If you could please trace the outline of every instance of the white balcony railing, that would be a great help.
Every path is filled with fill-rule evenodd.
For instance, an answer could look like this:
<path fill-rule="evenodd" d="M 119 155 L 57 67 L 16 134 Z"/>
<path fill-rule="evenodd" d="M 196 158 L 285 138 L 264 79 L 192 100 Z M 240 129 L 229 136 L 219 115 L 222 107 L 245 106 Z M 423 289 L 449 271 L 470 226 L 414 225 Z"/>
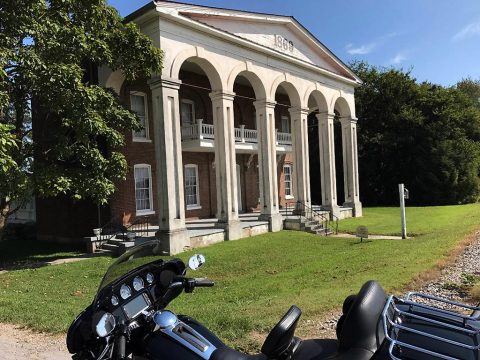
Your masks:
<path fill-rule="evenodd" d="M 208 139 L 213 141 L 215 134 L 214 126 L 209 124 L 203 124 L 203 119 L 197 119 L 197 123 L 190 125 L 182 125 L 181 131 L 182 141 L 197 140 Z M 240 128 L 234 128 L 235 142 L 240 143 L 258 143 L 258 131 L 253 129 L 245 129 L 245 125 L 240 125 Z M 292 145 L 292 138 L 290 133 L 284 133 L 276 131 L 276 141 L 277 145 Z"/>

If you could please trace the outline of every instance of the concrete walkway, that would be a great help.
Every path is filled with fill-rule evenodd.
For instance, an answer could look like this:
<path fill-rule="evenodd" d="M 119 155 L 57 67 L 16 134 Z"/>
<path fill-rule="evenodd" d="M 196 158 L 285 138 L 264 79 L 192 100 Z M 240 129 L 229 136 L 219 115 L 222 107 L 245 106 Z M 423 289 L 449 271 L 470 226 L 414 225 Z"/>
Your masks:
<path fill-rule="evenodd" d="M 368 240 L 403 240 L 401 236 L 378 235 L 377 235 L 369 235 Z M 356 236 L 356 235 L 345 233 L 339 233 L 335 235 L 331 235 L 331 237 L 346 238 L 354 238 L 361 239 Z M 409 239 L 413 239 L 411 238 L 406 238 Z"/>

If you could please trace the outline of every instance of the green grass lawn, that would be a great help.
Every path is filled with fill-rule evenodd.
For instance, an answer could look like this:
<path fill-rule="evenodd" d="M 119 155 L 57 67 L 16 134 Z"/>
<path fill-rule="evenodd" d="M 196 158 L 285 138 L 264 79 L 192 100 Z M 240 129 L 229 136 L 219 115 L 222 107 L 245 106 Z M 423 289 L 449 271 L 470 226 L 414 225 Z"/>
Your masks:
<path fill-rule="evenodd" d="M 242 347 L 251 345 L 248 335 L 252 332 L 266 332 L 293 303 L 303 309 L 303 320 L 317 318 L 340 305 L 347 295 L 358 290 L 365 280 L 376 279 L 389 291 L 404 287 L 420 272 L 427 270 L 443 259 L 456 244 L 480 225 L 480 204 L 449 207 L 412 208 L 407 210 L 407 223 L 410 233 L 418 234 L 412 240 L 380 240 L 361 243 L 355 239 L 317 237 L 303 232 L 287 231 L 266 234 L 238 241 L 226 242 L 198 250 L 206 256 L 207 264 L 193 276 L 207 276 L 216 282 L 216 287 L 209 289 L 197 289 L 194 294 L 183 294 L 170 306 L 172 310 L 196 317 L 229 343 Z M 75 263 L 9 272 L 0 276 L 0 321 L 22 324 L 37 330 L 59 333 L 65 332 L 73 318 L 91 302 L 102 275 L 112 260 L 107 258 L 96 258 Z M 364 218 L 340 221 L 341 231 L 353 231 L 359 225 L 367 225 L 371 233 L 396 234 L 399 222 L 398 209 L 364 209 Z M 193 252 L 180 255 L 186 260 Z"/>

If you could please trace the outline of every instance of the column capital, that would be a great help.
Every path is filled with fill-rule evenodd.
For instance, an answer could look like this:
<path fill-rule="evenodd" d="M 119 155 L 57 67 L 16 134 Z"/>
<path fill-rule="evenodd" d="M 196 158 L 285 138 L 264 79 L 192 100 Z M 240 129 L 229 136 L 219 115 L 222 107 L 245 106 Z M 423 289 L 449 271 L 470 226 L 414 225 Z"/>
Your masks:
<path fill-rule="evenodd" d="M 308 116 L 309 112 L 310 114 L 310 109 L 301 107 L 290 107 L 288 110 L 291 115 L 303 115 Z"/>
<path fill-rule="evenodd" d="M 154 90 L 158 88 L 169 88 L 175 90 L 179 90 L 180 86 L 183 82 L 179 79 L 163 77 L 153 77 L 147 82 L 150 87 L 151 90 Z"/>
<path fill-rule="evenodd" d="M 275 101 L 271 101 L 266 99 L 260 99 L 262 100 L 257 100 L 253 102 L 253 104 L 255 107 L 257 111 L 264 108 L 274 109 L 277 103 Z"/>
<path fill-rule="evenodd" d="M 229 101 L 233 101 L 236 94 L 234 92 L 218 91 L 213 91 L 209 93 L 210 99 L 211 97 L 212 102 L 217 101 L 224 100 Z"/>
<path fill-rule="evenodd" d="M 316 118 L 319 120 L 332 119 L 335 117 L 335 113 L 323 112 L 321 113 L 316 114 Z"/>
<path fill-rule="evenodd" d="M 350 124 L 356 124 L 358 120 L 358 118 L 354 118 L 349 116 L 344 116 L 346 117 L 340 117 L 340 121 L 343 125 L 343 123 Z"/>

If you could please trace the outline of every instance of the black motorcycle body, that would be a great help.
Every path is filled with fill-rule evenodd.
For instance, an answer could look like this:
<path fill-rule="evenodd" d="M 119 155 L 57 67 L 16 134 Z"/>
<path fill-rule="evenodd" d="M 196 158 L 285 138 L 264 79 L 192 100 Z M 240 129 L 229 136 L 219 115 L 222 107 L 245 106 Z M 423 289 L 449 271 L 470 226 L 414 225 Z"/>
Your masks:
<path fill-rule="evenodd" d="M 161 250 L 159 242 L 153 241 L 136 247 L 119 258 L 108 270 L 91 305 L 80 314 L 71 325 L 67 337 L 67 346 L 74 360 L 126 359 L 130 354 L 134 359 L 163 360 L 175 359 L 194 360 L 371 360 L 397 359 L 416 360 L 444 359 L 480 360 L 480 308 L 413 293 L 402 299 L 392 296 L 388 297 L 378 283 L 370 281 L 363 285 L 358 294 L 347 296 L 343 305 L 343 314 L 337 323 L 337 339 L 320 339 L 302 340 L 293 336 L 302 311 L 293 305 L 267 337 L 259 355 L 244 354 L 228 347 L 214 334 L 199 322 L 187 316 L 177 315 L 167 310 L 168 304 L 183 292 L 190 293 L 197 287 L 209 287 L 214 285 L 210 280 L 186 278 L 186 265 L 179 259 L 165 261 L 160 258 Z M 444 305 L 461 307 L 471 313 L 454 312 L 430 304 L 435 301 Z M 200 265 L 205 261 L 201 255 L 192 258 L 194 264 Z M 421 301 L 413 301 L 416 296 Z"/>

